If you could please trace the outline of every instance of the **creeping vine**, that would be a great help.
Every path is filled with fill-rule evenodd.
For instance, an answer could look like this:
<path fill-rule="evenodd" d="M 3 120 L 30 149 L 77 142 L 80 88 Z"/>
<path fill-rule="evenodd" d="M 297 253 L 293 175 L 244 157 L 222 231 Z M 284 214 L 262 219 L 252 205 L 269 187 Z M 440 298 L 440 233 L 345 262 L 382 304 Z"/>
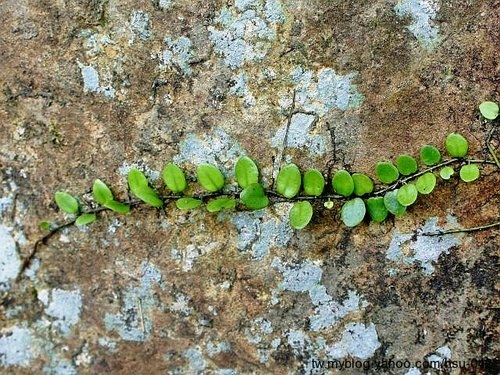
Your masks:
<path fill-rule="evenodd" d="M 169 162 L 161 172 L 167 194 L 161 194 L 150 185 L 145 175 L 138 169 L 130 170 L 127 177 L 129 190 L 135 198 L 126 202 L 117 201 L 111 189 L 100 178 L 94 181 L 92 189 L 93 198 L 98 206 L 94 208 L 83 207 L 77 198 L 64 191 L 55 192 L 55 201 L 60 210 L 71 216 L 67 222 L 59 223 L 46 221 L 40 222 L 40 228 L 49 231 L 36 242 L 31 252 L 24 260 L 18 274 L 18 280 L 30 265 L 40 246 L 46 244 L 51 237 L 61 230 L 72 225 L 83 226 L 93 223 L 103 211 L 113 211 L 119 214 L 128 214 L 135 206 L 146 205 L 161 209 L 173 201 L 179 210 L 195 209 L 203 205 L 211 213 L 243 207 L 252 210 L 258 210 L 279 202 L 293 202 L 289 215 L 290 226 L 299 231 L 308 225 L 313 215 L 312 202 L 322 202 L 325 209 L 333 209 L 335 199 L 343 202 L 340 212 L 341 221 L 348 227 L 355 227 L 367 218 L 380 224 L 390 216 L 402 216 L 408 208 L 417 201 L 419 195 L 431 194 L 439 179 L 448 180 L 457 172 L 463 182 L 473 182 L 480 177 L 479 165 L 493 165 L 498 174 L 500 166 L 492 141 L 496 127 L 493 122 L 498 116 L 499 109 L 497 103 L 484 102 L 479 106 L 480 114 L 493 125 L 486 138 L 486 145 L 492 160 L 467 158 L 469 145 L 465 137 L 457 133 L 450 133 L 443 144 L 450 159 L 443 160 L 440 150 L 435 145 L 424 145 L 420 150 L 420 164 L 425 167 L 419 171 L 417 160 L 412 155 L 401 155 L 394 161 L 382 161 L 376 164 L 374 172 L 382 186 L 375 189 L 375 183 L 369 176 L 359 173 L 352 173 L 344 169 L 325 176 L 318 170 L 310 169 L 302 173 L 296 164 L 281 165 L 284 149 L 279 150 L 274 164 L 278 173 L 273 172 L 271 187 L 266 189 L 261 182 L 258 167 L 250 157 L 244 156 L 235 162 L 234 174 L 237 185 L 226 185 L 226 178 L 215 165 L 204 163 L 197 167 L 196 178 L 204 193 L 187 194 L 190 185 L 181 167 Z M 472 228 L 447 230 L 420 234 L 431 236 L 482 230 L 500 226 L 500 221 Z M 292 115 L 296 113 L 294 95 L 292 106 L 288 114 L 284 143 L 285 148 Z"/>

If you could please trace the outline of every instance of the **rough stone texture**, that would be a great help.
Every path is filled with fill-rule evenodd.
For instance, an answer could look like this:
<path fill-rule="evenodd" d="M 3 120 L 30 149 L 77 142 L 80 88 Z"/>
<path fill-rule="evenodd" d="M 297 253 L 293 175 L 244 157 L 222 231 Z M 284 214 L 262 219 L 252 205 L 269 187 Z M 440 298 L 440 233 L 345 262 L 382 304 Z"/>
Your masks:
<path fill-rule="evenodd" d="M 441 144 L 450 131 L 462 132 L 471 142 L 471 153 L 480 158 L 488 156 L 483 143 L 488 128 L 475 110 L 482 99 L 500 100 L 498 54 L 500 3 L 496 0 L 409 0 L 369 1 L 339 0 L 133 1 L 102 0 L 46 1 L 5 0 L 0 7 L 0 124 L 0 294 L 0 372 L 16 374 L 134 374 L 268 374 L 323 373 L 312 369 L 317 360 L 459 360 L 484 359 L 477 369 L 451 370 L 451 374 L 498 374 L 498 230 L 434 238 L 422 237 L 422 229 L 468 227 L 499 220 L 498 174 L 486 167 L 478 183 L 441 182 L 432 196 L 423 197 L 401 218 L 349 229 L 340 224 L 337 204 L 332 212 L 318 208 L 309 228 L 295 233 L 287 224 L 288 203 L 259 212 L 229 212 L 216 215 L 197 210 L 181 213 L 169 205 L 165 211 L 142 208 L 125 217 L 107 213 L 87 229 L 67 228 L 50 240 L 18 283 L 12 281 L 20 264 L 41 234 L 38 221 L 64 217 L 56 212 L 52 194 L 62 188 L 90 203 L 89 188 L 96 177 L 110 183 L 119 199 L 127 199 L 125 173 L 133 166 L 143 169 L 154 184 L 164 163 L 173 159 L 192 175 L 198 162 L 215 162 L 230 178 L 236 157 L 247 154 L 255 157 L 268 184 L 284 139 L 284 128 L 294 89 L 298 108 L 305 113 L 294 115 L 283 159 L 324 171 L 342 166 L 372 175 L 374 162 L 404 153 L 416 154 L 423 143 Z M 413 368 L 391 370 L 391 374 L 424 374 L 429 372 Z M 346 374 L 363 371 L 347 369 Z"/>

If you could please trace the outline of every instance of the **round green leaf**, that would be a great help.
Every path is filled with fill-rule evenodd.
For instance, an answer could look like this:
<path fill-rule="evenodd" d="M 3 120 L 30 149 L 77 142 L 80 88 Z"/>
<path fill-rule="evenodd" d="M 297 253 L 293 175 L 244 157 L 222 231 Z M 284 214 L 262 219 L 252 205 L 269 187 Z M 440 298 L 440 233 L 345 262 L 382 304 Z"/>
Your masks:
<path fill-rule="evenodd" d="M 51 228 L 51 223 L 47 221 L 43 221 L 39 222 L 39 228 L 42 230 L 49 231 Z"/>
<path fill-rule="evenodd" d="M 220 211 L 224 209 L 233 209 L 236 205 L 236 201 L 234 198 L 226 197 L 220 197 L 209 201 L 206 206 L 207 210 L 207 211 L 212 212 L 211 213 Z"/>
<path fill-rule="evenodd" d="M 258 182 L 259 174 L 258 168 L 254 161 L 250 158 L 246 156 L 240 157 L 235 166 L 235 176 L 238 183 L 240 187 L 244 189 L 251 184 Z"/>
<path fill-rule="evenodd" d="M 94 198 L 96 202 L 102 205 L 111 200 L 113 200 L 113 195 L 111 191 L 107 185 L 101 180 L 97 178 L 94 182 L 93 187 L 92 189 Z"/>
<path fill-rule="evenodd" d="M 416 181 L 415 185 L 418 192 L 422 194 L 428 194 L 432 192 L 436 184 L 436 178 L 434 174 L 430 172 L 428 172 L 423 175 L 419 177 Z"/>
<path fill-rule="evenodd" d="M 434 165 L 440 162 L 441 158 L 441 156 L 440 152 L 435 146 L 429 145 L 425 145 L 421 148 L 420 153 L 420 157 L 422 161 L 425 165 L 430 166 Z"/>
<path fill-rule="evenodd" d="M 62 211 L 67 213 L 70 214 L 77 214 L 79 211 L 79 206 L 78 202 L 74 197 L 67 193 L 65 192 L 59 191 L 55 193 L 55 201 L 57 205 Z"/>
<path fill-rule="evenodd" d="M 418 192 L 416 186 L 413 184 L 409 183 L 405 185 L 404 185 L 398 190 L 397 195 L 397 199 L 400 204 L 404 206 L 409 206 L 415 202 L 418 196 Z"/>
<path fill-rule="evenodd" d="M 461 135 L 457 133 L 450 133 L 447 137 L 445 142 L 445 146 L 450 156 L 455 157 L 463 157 L 467 154 L 468 148 L 468 141 Z"/>
<path fill-rule="evenodd" d="M 355 173 L 352 175 L 352 179 L 354 184 L 354 194 L 358 196 L 362 196 L 362 195 L 371 193 L 373 191 L 374 185 L 372 180 L 367 175 L 359 173 Z"/>
<path fill-rule="evenodd" d="M 323 205 L 324 205 L 324 207 L 328 209 L 332 209 L 334 205 L 333 200 L 332 202 L 329 198 L 329 200 L 325 201 Z"/>
<path fill-rule="evenodd" d="M 354 182 L 352 177 L 348 171 L 344 170 L 338 170 L 334 175 L 332 181 L 332 185 L 335 192 L 345 197 L 350 196 L 354 191 Z"/>
<path fill-rule="evenodd" d="M 186 188 L 187 184 L 184 172 L 176 165 L 172 163 L 168 163 L 164 168 L 162 172 L 162 176 L 165 183 L 168 188 L 174 193 L 179 193 L 183 192 Z"/>
<path fill-rule="evenodd" d="M 393 183 L 393 182 L 397 180 L 399 176 L 399 172 L 398 170 L 392 163 L 388 162 L 379 162 L 376 164 L 375 171 L 377 177 L 382 183 L 387 184 Z"/>
<path fill-rule="evenodd" d="M 147 187 L 148 186 L 148 182 L 145 176 L 142 172 L 135 168 L 130 170 L 127 176 L 128 185 L 129 185 L 131 191 L 135 194 L 135 192 L 143 187 Z"/>
<path fill-rule="evenodd" d="M 87 213 L 80 215 L 76 220 L 74 225 L 81 226 L 87 225 L 95 221 L 97 218 L 96 214 L 92 213 Z"/>
<path fill-rule="evenodd" d="M 479 178 L 480 174 L 479 168 L 474 164 L 469 164 L 461 167 L 459 174 L 460 174 L 460 178 L 465 182 L 471 182 Z"/>
<path fill-rule="evenodd" d="M 240 193 L 240 198 L 245 205 L 249 208 L 255 210 L 261 209 L 267 207 L 269 204 L 269 198 L 265 195 L 265 191 L 263 187 L 259 183 L 255 183 L 250 185 L 246 188 Z"/>
<path fill-rule="evenodd" d="M 408 155 L 399 155 L 396 161 L 396 164 L 397 168 L 402 175 L 406 176 L 410 175 L 414 173 L 418 170 L 417 162 L 416 161 L 412 156 Z"/>
<path fill-rule="evenodd" d="M 289 215 L 290 225 L 295 229 L 300 230 L 306 227 L 310 221 L 312 217 L 313 213 L 313 209 L 311 204 L 307 201 L 303 201 L 299 202 L 296 202 L 291 209 Z"/>
<path fill-rule="evenodd" d="M 137 197 L 149 205 L 153 206 L 158 208 L 163 206 L 163 202 L 158 196 L 155 190 L 148 186 L 144 186 L 140 188 L 133 192 Z"/>
<path fill-rule="evenodd" d="M 130 212 L 130 207 L 127 205 L 120 202 L 114 201 L 116 200 L 110 200 L 112 201 L 108 201 L 104 204 L 103 204 L 106 208 L 110 209 L 115 212 L 122 214 L 126 214 Z"/>
<path fill-rule="evenodd" d="M 372 220 L 378 223 L 380 223 L 384 221 L 388 215 L 388 211 L 384 203 L 384 197 L 370 197 L 366 203 L 368 212 Z"/>
<path fill-rule="evenodd" d="M 216 192 L 222 189 L 224 185 L 224 177 L 219 169 L 213 165 L 206 163 L 202 163 L 204 164 L 199 165 L 197 169 L 197 179 L 204 189 L 210 192 Z"/>
<path fill-rule="evenodd" d="M 396 189 L 397 190 L 387 192 L 384 197 L 384 204 L 388 211 L 394 215 L 399 216 L 403 215 L 406 211 L 406 207 L 400 204 L 397 198 L 397 196 L 398 190 Z"/>
<path fill-rule="evenodd" d="M 366 209 L 364 201 L 360 198 L 355 198 L 345 202 L 341 210 L 341 218 L 344 224 L 349 227 L 354 227 L 362 222 L 366 213 Z"/>
<path fill-rule="evenodd" d="M 306 195 L 315 196 L 320 196 L 323 192 L 325 184 L 325 180 L 321 172 L 315 169 L 310 169 L 304 174 L 303 181 L 303 185 L 304 191 Z"/>
<path fill-rule="evenodd" d="M 441 178 L 445 180 L 449 180 L 454 173 L 454 172 L 453 168 L 449 166 L 445 166 L 440 170 L 440 174 Z"/>
<path fill-rule="evenodd" d="M 277 192 L 287 198 L 292 198 L 297 195 L 300 189 L 301 183 L 301 176 L 299 168 L 294 164 L 289 164 L 282 168 L 278 174 L 276 181 L 276 188 Z"/>
<path fill-rule="evenodd" d="M 176 201 L 176 207 L 179 209 L 184 210 L 193 209 L 199 207 L 202 203 L 201 199 L 197 199 L 189 197 L 183 197 L 185 198 L 181 198 Z"/>
<path fill-rule="evenodd" d="M 479 107 L 480 113 L 481 111 L 482 116 L 489 120 L 493 120 L 497 118 L 499 113 L 499 105 L 494 102 L 490 101 L 486 101 L 482 103 L 481 103 Z"/>

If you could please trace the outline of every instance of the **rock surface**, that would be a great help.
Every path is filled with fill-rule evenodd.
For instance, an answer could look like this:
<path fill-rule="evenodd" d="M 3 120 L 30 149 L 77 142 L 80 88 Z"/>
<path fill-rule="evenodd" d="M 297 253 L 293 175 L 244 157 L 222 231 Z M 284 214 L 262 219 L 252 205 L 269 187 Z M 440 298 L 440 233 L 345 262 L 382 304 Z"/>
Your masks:
<path fill-rule="evenodd" d="M 90 187 L 94 178 L 104 179 L 121 200 L 128 200 L 125 174 L 138 166 L 157 187 L 162 166 L 173 159 L 192 177 L 199 162 L 215 163 L 230 180 L 235 161 L 241 155 L 254 156 L 268 185 L 281 156 L 305 169 L 314 167 L 326 172 L 343 167 L 373 176 L 373 164 L 405 153 L 417 155 L 421 144 L 432 143 L 442 148 L 447 133 L 458 131 L 470 140 L 470 153 L 479 159 L 489 156 L 483 142 L 490 127 L 478 116 L 477 107 L 482 100 L 500 100 L 498 50 L 500 15 L 497 0 L 399 0 L 362 2 L 351 0 L 256 0 L 214 1 L 144 0 L 42 1 L 4 0 L 0 8 L 0 102 L 0 294 L 0 372 L 16 374 L 288 374 L 332 372 L 315 368 L 323 360 L 368 367 L 368 373 L 379 374 L 376 361 L 408 361 L 403 368 L 390 369 L 393 374 L 422 374 L 438 370 L 418 368 L 417 361 L 464 360 L 468 368 L 447 370 L 454 374 L 498 374 L 498 268 L 499 230 L 433 237 L 421 236 L 422 231 L 475 226 L 499 220 L 498 173 L 484 166 L 484 175 L 476 183 L 440 182 L 432 195 L 421 197 L 406 215 L 381 224 L 365 223 L 351 230 L 340 222 L 337 203 L 331 212 L 316 204 L 312 223 L 302 232 L 293 231 L 287 221 L 289 202 L 256 212 L 241 211 L 210 214 L 201 209 L 181 213 L 170 203 L 165 211 L 141 208 L 126 216 L 105 213 L 91 227 L 63 229 L 42 248 L 21 280 L 14 281 L 20 266 L 42 234 L 38 227 L 39 220 L 65 219 L 52 202 L 54 191 L 65 190 L 91 204 Z M 297 111 L 285 136 L 288 113 L 294 94 Z M 342 373 L 360 374 L 360 367 L 343 369 Z"/>

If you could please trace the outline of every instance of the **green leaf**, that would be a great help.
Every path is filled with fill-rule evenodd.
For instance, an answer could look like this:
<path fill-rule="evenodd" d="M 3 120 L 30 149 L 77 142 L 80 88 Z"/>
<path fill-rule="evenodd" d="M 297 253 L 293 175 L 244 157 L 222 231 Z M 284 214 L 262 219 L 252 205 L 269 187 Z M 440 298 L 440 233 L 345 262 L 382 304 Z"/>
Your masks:
<path fill-rule="evenodd" d="M 235 176 L 238 183 L 241 188 L 245 188 L 254 183 L 257 183 L 259 178 L 259 173 L 258 168 L 254 161 L 250 158 L 246 156 L 240 157 L 235 166 Z"/>
<path fill-rule="evenodd" d="M 187 184 L 184 172 L 176 165 L 172 163 L 168 163 L 164 168 L 162 172 L 162 176 L 165 183 L 168 188 L 174 193 L 181 193 L 187 188 Z"/>
<path fill-rule="evenodd" d="M 349 227 L 354 227 L 362 222 L 366 213 L 366 209 L 364 201 L 360 198 L 355 198 L 345 202 L 341 210 L 341 218 L 344 224 Z"/>
<path fill-rule="evenodd" d="M 206 206 L 207 210 L 207 211 L 212 212 L 211 213 L 220 211 L 224 209 L 226 210 L 229 209 L 233 209 L 236 205 L 236 201 L 234 198 L 226 197 L 220 197 L 209 201 Z"/>
<path fill-rule="evenodd" d="M 421 148 L 420 153 L 420 157 L 422 161 L 425 165 L 430 166 L 434 165 L 440 162 L 441 158 L 441 156 L 440 152 L 435 146 L 429 145 L 425 145 Z"/>
<path fill-rule="evenodd" d="M 479 109 L 483 117 L 489 120 L 493 120 L 497 118 L 499 113 L 499 106 L 495 102 L 489 101 L 485 101 L 480 104 Z"/>
<path fill-rule="evenodd" d="M 332 209 L 334 205 L 333 200 L 332 202 L 329 198 L 329 200 L 325 201 L 323 205 L 324 205 L 324 207 L 328 209 Z"/>
<path fill-rule="evenodd" d="M 113 200 L 113 195 L 111 191 L 107 185 L 101 180 L 97 178 L 94 182 L 93 187 L 92 189 L 94 198 L 96 202 L 102 205 L 105 205 L 107 201 Z"/>
<path fill-rule="evenodd" d="M 95 221 L 97 218 L 96 214 L 92 213 L 84 213 L 77 218 L 74 225 L 81 226 L 87 225 Z"/>
<path fill-rule="evenodd" d="M 290 225 L 295 229 L 300 230 L 306 227 L 310 221 L 312 217 L 313 213 L 313 209 L 311 204 L 307 201 L 303 201 L 299 202 L 296 202 L 291 209 L 289 215 Z"/>
<path fill-rule="evenodd" d="M 374 185 L 372 180 L 367 175 L 359 173 L 354 173 L 352 176 L 353 181 L 354 185 L 354 194 L 358 196 L 362 196 L 362 195 L 371 193 L 373 191 Z"/>
<path fill-rule="evenodd" d="M 384 197 L 384 204 L 388 211 L 394 215 L 399 216 L 403 215 L 406 211 L 406 207 L 400 204 L 397 198 L 397 196 L 398 190 L 396 189 L 397 190 L 387 192 Z"/>
<path fill-rule="evenodd" d="M 255 183 L 250 185 L 246 188 L 240 193 L 240 198 L 247 207 L 251 209 L 256 210 L 264 208 L 269 205 L 269 198 L 265 195 L 265 191 L 263 187 L 259 183 Z"/>
<path fill-rule="evenodd" d="M 397 180 L 399 176 L 399 172 L 398 170 L 392 163 L 388 162 L 379 162 L 376 164 L 375 171 L 377 177 L 382 183 L 387 184 L 393 183 L 393 182 Z"/>
<path fill-rule="evenodd" d="M 130 212 L 130 207 L 127 205 L 117 201 L 113 200 L 106 202 L 103 206 L 115 212 L 122 214 L 126 214 Z"/>
<path fill-rule="evenodd" d="M 77 214 L 79 211 L 79 206 L 78 202 L 74 197 L 67 193 L 65 192 L 59 191 L 55 193 L 55 201 L 58 206 L 62 211 L 67 213 L 70 214 Z"/>
<path fill-rule="evenodd" d="M 189 197 L 185 197 L 177 200 L 176 203 L 177 208 L 183 210 L 193 209 L 199 207 L 202 203 L 201 199 L 197 199 Z"/>
<path fill-rule="evenodd" d="M 49 231 L 51 228 L 51 223 L 47 221 L 43 221 L 39 222 L 39 228 L 42 230 Z"/>
<path fill-rule="evenodd" d="M 407 183 L 409 184 L 404 185 L 398 190 L 397 195 L 397 199 L 400 204 L 406 207 L 409 206 L 415 202 L 418 196 L 418 191 L 415 185 L 411 183 Z"/>
<path fill-rule="evenodd" d="M 378 223 L 380 223 L 384 221 L 388 215 L 388 211 L 384 203 L 384 197 L 370 197 L 366 203 L 368 212 L 372 220 Z"/>
<path fill-rule="evenodd" d="M 449 166 L 445 166 L 440 170 L 440 174 L 441 178 L 445 180 L 449 180 L 454 173 L 454 172 L 453 168 Z"/>
<path fill-rule="evenodd" d="M 418 170 L 417 162 L 412 156 L 408 155 L 401 155 L 396 159 L 396 164 L 397 168 L 402 175 L 406 176 L 410 175 L 414 173 Z"/>
<path fill-rule="evenodd" d="M 315 196 L 320 196 L 323 192 L 325 184 L 325 180 L 321 172 L 315 169 L 310 169 L 304 174 L 303 181 L 303 185 L 304 191 L 306 195 Z"/>
<path fill-rule="evenodd" d="M 335 192 L 345 197 L 350 196 L 354 191 L 354 182 L 352 176 L 345 170 L 338 170 L 334 175 L 332 181 L 332 185 Z"/>
<path fill-rule="evenodd" d="M 432 192 L 436 184 L 436 178 L 434 174 L 430 172 L 428 172 L 423 175 L 419 177 L 416 181 L 415 185 L 417 190 L 420 194 L 428 194 Z"/>
<path fill-rule="evenodd" d="M 276 181 L 276 188 L 277 192 L 287 198 L 292 198 L 297 195 L 300 189 L 301 183 L 301 176 L 299 168 L 294 164 L 289 164 L 282 168 L 278 174 Z"/>
<path fill-rule="evenodd" d="M 461 135 L 457 133 L 450 133 L 447 137 L 445 142 L 445 146 L 450 156 L 455 157 L 463 157 L 467 154 L 468 148 L 468 141 Z"/>
<path fill-rule="evenodd" d="M 145 176 L 142 172 L 135 168 L 130 170 L 127 176 L 128 185 L 129 185 L 131 191 L 135 194 L 135 191 L 148 186 L 148 182 Z"/>
<path fill-rule="evenodd" d="M 461 167 L 459 174 L 460 174 L 460 178 L 465 182 L 471 182 L 479 178 L 480 174 L 479 168 L 474 164 L 469 164 Z"/>
<path fill-rule="evenodd" d="M 210 192 L 216 192 L 222 189 L 224 185 L 225 180 L 223 175 L 219 169 L 213 165 L 206 163 L 200 164 L 197 169 L 197 179 L 204 189 Z"/>
<path fill-rule="evenodd" d="M 144 186 L 140 188 L 133 192 L 135 196 L 136 196 L 143 201 L 148 204 L 154 207 L 158 208 L 163 206 L 163 202 L 158 196 L 155 190 L 148 186 Z"/>

